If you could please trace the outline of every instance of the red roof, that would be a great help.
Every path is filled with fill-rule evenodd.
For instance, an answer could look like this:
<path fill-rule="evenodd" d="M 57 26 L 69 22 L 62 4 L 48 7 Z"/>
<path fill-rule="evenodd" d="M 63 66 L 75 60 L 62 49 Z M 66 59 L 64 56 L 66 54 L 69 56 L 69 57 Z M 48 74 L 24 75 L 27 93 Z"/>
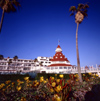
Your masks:
<path fill-rule="evenodd" d="M 61 48 L 59 44 L 57 47 L 57 48 Z"/>
<path fill-rule="evenodd" d="M 47 67 L 56 66 L 73 66 L 69 64 L 52 64 Z"/>
<path fill-rule="evenodd" d="M 70 61 L 65 57 L 65 55 L 63 55 L 62 50 L 60 52 L 59 49 L 58 49 L 58 51 L 56 51 L 55 55 L 53 56 L 53 58 L 49 60 L 53 62 L 53 64 L 49 65 L 48 67 L 50 67 L 50 66 L 72 66 L 73 65 L 67 64 Z M 54 63 L 54 62 L 56 62 L 56 61 L 61 61 L 59 63 Z M 57 48 L 61 48 L 60 45 L 57 46 Z M 66 63 L 63 63 L 64 61 L 68 61 Z M 56 49 L 57 50 L 57 49 Z M 61 63 L 62 62 L 62 63 Z"/>
<path fill-rule="evenodd" d="M 65 61 L 69 62 L 67 58 L 64 56 L 62 52 L 56 52 L 56 54 L 52 57 L 54 58 L 49 60 L 51 61 Z"/>

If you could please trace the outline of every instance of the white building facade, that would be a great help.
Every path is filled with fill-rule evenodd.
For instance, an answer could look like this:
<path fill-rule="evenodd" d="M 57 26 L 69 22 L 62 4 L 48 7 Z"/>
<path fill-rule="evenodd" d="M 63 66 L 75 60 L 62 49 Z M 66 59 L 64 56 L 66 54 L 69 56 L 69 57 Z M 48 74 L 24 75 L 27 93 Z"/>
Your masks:
<path fill-rule="evenodd" d="M 3 73 L 8 72 L 6 73 L 14 72 L 12 73 L 21 72 L 30 72 L 32 71 L 40 73 L 44 72 L 47 73 L 63 73 L 68 74 L 73 73 L 77 73 L 77 67 L 75 65 L 71 65 L 68 59 L 63 55 L 62 50 L 60 46 L 61 45 L 58 45 L 55 51 L 56 52 L 54 56 L 52 57 L 40 57 L 42 56 L 37 57 L 37 60 L 36 58 L 37 61 L 31 59 L 18 59 L 14 60 L 13 58 L 4 58 L 0 60 L 0 73 Z M 100 73 L 99 70 L 100 72 L 100 66 L 98 67 L 97 65 L 95 69 L 92 65 L 92 68 L 87 68 L 82 67 L 81 70 L 82 73 L 91 72 L 96 72 Z"/>
<path fill-rule="evenodd" d="M 56 52 L 54 56 L 52 56 L 54 57 L 50 59 L 51 64 L 47 66 L 44 70 L 41 70 L 41 73 L 43 71 L 47 73 L 67 73 L 73 71 L 71 70 L 75 68 L 72 68 L 72 66 L 67 58 L 63 55 L 62 50 L 60 46 L 61 45 L 58 45 L 55 51 Z"/>

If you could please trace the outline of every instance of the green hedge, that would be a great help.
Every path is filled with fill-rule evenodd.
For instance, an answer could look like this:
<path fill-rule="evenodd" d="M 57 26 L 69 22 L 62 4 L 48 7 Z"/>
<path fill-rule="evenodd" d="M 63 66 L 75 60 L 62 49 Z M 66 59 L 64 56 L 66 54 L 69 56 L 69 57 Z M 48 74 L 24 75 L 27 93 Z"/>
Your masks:
<path fill-rule="evenodd" d="M 1 82 L 4 81 L 8 80 L 15 81 L 18 79 L 23 80 L 25 79 L 23 78 L 28 76 L 29 78 L 29 74 L 22 75 L 20 74 L 0 74 L 0 80 Z"/>
<path fill-rule="evenodd" d="M 39 80 L 42 75 L 44 78 L 45 79 L 49 78 L 50 76 L 54 77 L 57 77 L 57 79 L 60 79 L 59 75 L 61 74 L 57 74 L 57 76 L 54 75 L 56 74 L 52 73 L 47 73 L 49 74 L 45 73 L 38 73 L 36 77 L 34 78 L 37 80 Z M 64 79 L 69 79 L 69 74 L 62 74 L 64 75 Z"/>
<path fill-rule="evenodd" d="M 35 80 L 39 80 L 42 75 L 45 79 L 51 77 L 49 76 L 56 77 L 54 73 L 47 73 L 49 74 L 45 73 L 38 73 L 36 77 L 35 76 Z M 69 74 L 62 74 L 64 75 L 64 79 L 70 79 Z M 85 77 L 89 77 L 91 76 L 87 73 L 86 72 Z M 60 79 L 59 75 L 61 74 L 57 74 L 57 79 Z M 83 78 L 83 75 L 82 76 Z"/>
<path fill-rule="evenodd" d="M 30 74 L 21 75 L 23 74 L 0 74 L 0 82 L 3 82 L 8 80 L 15 81 L 19 79 L 23 81 L 25 76 L 26 78 L 27 76 L 30 77 L 30 80 L 39 80 L 42 75 L 46 80 L 48 77 L 48 80 L 50 76 L 55 77 L 56 77 L 54 73 L 47 73 L 49 74 L 43 73 L 37 73 L 37 76 L 34 78 L 32 78 L 28 75 Z M 64 75 L 64 79 L 70 79 L 69 74 L 62 74 Z M 87 73 L 85 74 L 86 76 L 84 77 L 89 77 L 91 76 Z M 59 75 L 61 74 L 57 74 L 57 79 L 60 79 Z"/>

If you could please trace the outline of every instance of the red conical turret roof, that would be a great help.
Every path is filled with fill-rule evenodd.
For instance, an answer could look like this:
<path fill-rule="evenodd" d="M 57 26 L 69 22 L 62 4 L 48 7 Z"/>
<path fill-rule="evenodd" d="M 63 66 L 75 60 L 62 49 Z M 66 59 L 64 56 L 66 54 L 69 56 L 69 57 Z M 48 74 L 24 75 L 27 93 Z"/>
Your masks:
<path fill-rule="evenodd" d="M 56 49 L 56 52 L 52 59 L 49 60 L 52 62 L 54 63 L 53 64 L 49 65 L 49 67 L 52 66 L 73 66 L 69 64 L 71 63 L 69 61 L 65 56 L 64 54 L 63 56 L 62 50 L 59 44 Z M 55 63 L 53 62 L 57 62 L 58 63 Z"/>
<path fill-rule="evenodd" d="M 59 44 L 57 47 L 57 48 L 61 48 Z"/>
<path fill-rule="evenodd" d="M 56 49 L 56 52 L 54 56 L 52 57 L 54 58 L 49 61 L 65 61 L 69 62 L 67 58 L 63 55 L 62 50 L 59 44 Z"/>

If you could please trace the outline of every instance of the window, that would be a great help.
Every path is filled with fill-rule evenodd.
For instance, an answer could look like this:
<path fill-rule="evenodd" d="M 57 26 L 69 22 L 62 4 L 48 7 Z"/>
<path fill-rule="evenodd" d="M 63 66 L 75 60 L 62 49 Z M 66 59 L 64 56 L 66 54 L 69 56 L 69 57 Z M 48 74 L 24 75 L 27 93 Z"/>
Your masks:
<path fill-rule="evenodd" d="M 24 70 L 27 70 L 27 68 L 24 68 Z"/>
<path fill-rule="evenodd" d="M 7 59 L 4 59 L 4 61 L 7 61 Z"/>
<path fill-rule="evenodd" d="M 59 57 L 62 58 L 62 57 L 63 56 Z"/>
<path fill-rule="evenodd" d="M 58 67 L 55 67 L 55 69 L 58 69 Z"/>
<path fill-rule="evenodd" d="M 64 69 L 61 67 L 59 67 L 59 69 Z"/>
<path fill-rule="evenodd" d="M 24 62 L 27 62 L 27 60 L 24 60 Z"/>
<path fill-rule="evenodd" d="M 18 67 L 20 64 L 17 64 Z"/>
<path fill-rule="evenodd" d="M 51 67 L 51 69 L 54 69 L 54 67 Z"/>
<path fill-rule="evenodd" d="M 27 65 L 30 66 L 31 66 L 31 64 Z"/>
<path fill-rule="evenodd" d="M 47 69 L 50 69 L 48 66 Z"/>
<path fill-rule="evenodd" d="M 67 67 L 64 67 L 64 69 L 67 69 Z"/>
<path fill-rule="evenodd" d="M 68 69 L 71 69 L 71 67 L 68 67 Z"/>

